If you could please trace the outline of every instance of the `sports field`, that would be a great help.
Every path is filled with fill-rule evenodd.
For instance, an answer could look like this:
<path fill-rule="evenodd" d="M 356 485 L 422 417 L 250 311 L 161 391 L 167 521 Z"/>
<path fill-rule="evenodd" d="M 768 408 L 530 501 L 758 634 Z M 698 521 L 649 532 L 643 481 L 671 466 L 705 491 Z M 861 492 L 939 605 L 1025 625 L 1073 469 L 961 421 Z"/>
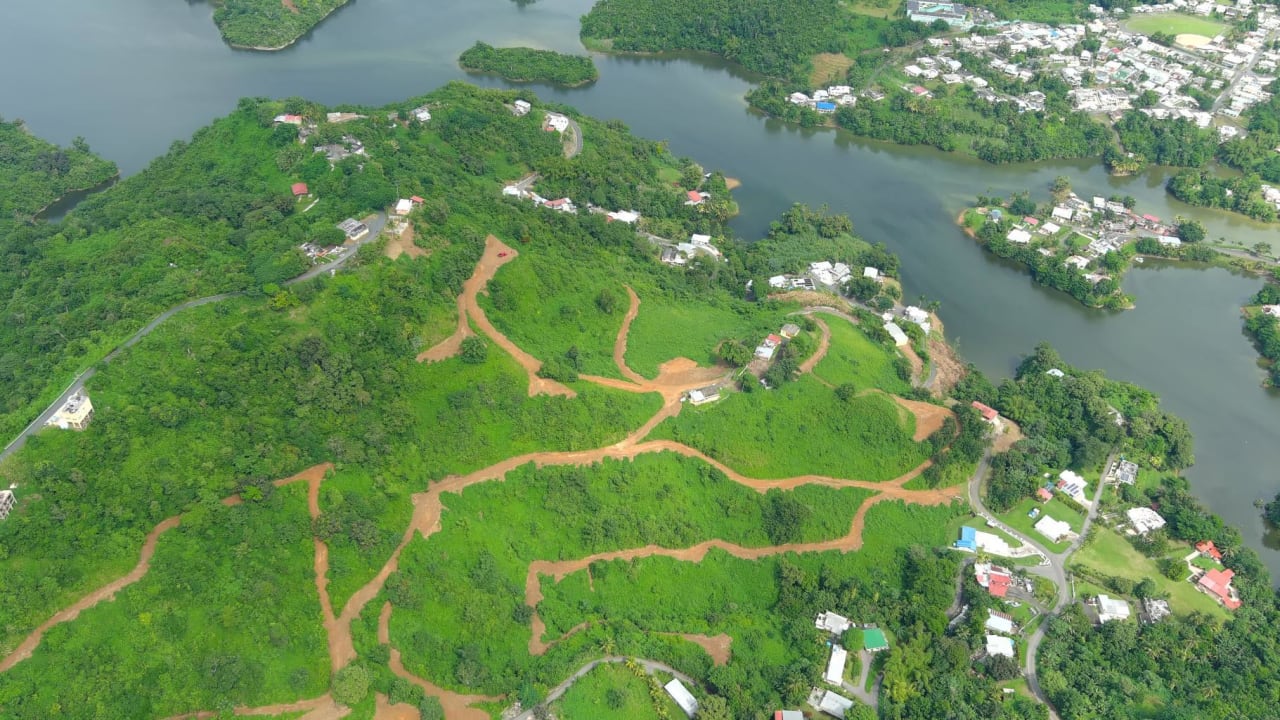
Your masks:
<path fill-rule="evenodd" d="M 1174 13 L 1161 13 L 1159 14 L 1149 14 L 1133 18 L 1126 23 L 1127 29 L 1146 34 L 1150 34 L 1158 32 L 1175 35 L 1188 34 L 1197 34 L 1212 38 L 1226 29 L 1227 25 L 1206 18 L 1196 17 Z"/>

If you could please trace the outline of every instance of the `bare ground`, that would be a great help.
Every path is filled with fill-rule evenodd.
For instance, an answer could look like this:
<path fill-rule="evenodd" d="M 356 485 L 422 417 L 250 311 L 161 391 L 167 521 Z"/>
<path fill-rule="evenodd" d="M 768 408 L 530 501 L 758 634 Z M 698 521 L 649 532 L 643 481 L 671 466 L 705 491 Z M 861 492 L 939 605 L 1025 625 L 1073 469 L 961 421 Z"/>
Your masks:
<path fill-rule="evenodd" d="M 933 331 L 927 341 L 928 352 L 935 368 L 935 380 L 931 390 L 935 397 L 947 397 L 958 382 L 963 379 L 967 371 L 965 365 L 959 358 L 955 350 L 945 340 L 945 329 L 938 315 L 932 314 L 931 321 Z"/>
<path fill-rule="evenodd" d="M 412 258 L 425 257 L 428 253 L 413 242 L 414 236 L 414 229 L 412 224 L 408 224 L 403 232 L 398 236 L 389 240 L 385 247 L 385 254 L 389 259 L 394 259 L 404 254 Z"/>
<path fill-rule="evenodd" d="M 727 664 L 731 656 L 732 637 L 726 634 L 719 634 L 714 636 L 686 633 L 662 633 L 675 635 L 700 646 L 712 659 L 714 665 L 722 666 Z"/>

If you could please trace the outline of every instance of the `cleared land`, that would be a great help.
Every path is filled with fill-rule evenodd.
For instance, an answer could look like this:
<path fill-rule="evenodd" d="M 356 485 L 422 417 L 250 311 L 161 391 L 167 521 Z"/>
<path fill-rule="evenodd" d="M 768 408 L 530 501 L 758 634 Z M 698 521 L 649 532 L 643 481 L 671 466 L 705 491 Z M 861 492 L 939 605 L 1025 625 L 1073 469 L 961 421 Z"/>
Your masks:
<path fill-rule="evenodd" d="M 1205 18 L 1197 17 L 1174 13 L 1151 13 L 1132 18 L 1125 24 L 1128 29 L 1145 34 L 1162 33 L 1175 35 L 1186 34 L 1197 34 L 1211 38 L 1226 30 L 1227 25 Z"/>

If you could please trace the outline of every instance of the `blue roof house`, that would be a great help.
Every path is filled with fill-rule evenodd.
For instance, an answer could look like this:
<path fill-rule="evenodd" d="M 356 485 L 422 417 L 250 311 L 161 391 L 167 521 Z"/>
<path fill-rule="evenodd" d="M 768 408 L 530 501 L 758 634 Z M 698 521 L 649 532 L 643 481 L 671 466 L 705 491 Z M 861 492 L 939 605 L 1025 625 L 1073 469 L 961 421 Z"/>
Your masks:
<path fill-rule="evenodd" d="M 976 552 L 977 548 L 976 539 L 976 531 L 973 527 L 963 526 L 960 528 L 961 534 L 960 540 L 956 541 L 954 546 L 959 549 Z"/>
<path fill-rule="evenodd" d="M 825 101 L 820 101 L 815 103 L 815 109 L 820 113 L 833 113 L 836 109 L 836 104 Z"/>

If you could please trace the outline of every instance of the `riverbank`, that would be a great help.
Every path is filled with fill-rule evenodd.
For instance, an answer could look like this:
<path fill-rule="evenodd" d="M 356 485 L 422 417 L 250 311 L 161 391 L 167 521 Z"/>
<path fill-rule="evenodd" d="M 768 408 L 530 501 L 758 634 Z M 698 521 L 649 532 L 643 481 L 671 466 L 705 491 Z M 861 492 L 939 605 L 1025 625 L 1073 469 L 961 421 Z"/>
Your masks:
<path fill-rule="evenodd" d="M 479 41 L 459 56 L 458 61 L 461 68 L 469 73 L 480 73 L 496 75 L 510 82 L 517 83 L 544 82 L 567 88 L 582 87 L 599 79 L 599 73 L 591 57 L 566 54 L 550 50 L 542 50 L 526 47 L 495 47 Z"/>
<path fill-rule="evenodd" d="M 290 48 L 308 35 L 336 11 L 349 4 L 353 0 L 322 0 L 318 3 L 335 3 L 317 16 L 304 20 L 300 17 L 304 15 L 291 0 L 229 0 L 214 0 L 217 6 L 213 18 L 224 41 L 231 49 L 258 52 L 277 52 Z M 283 41 L 271 44 L 232 38 L 233 33 L 237 36 L 261 33 L 264 25 L 269 25 L 273 14 L 278 22 L 284 23 L 295 17 L 300 24 L 291 30 L 293 34 Z"/>
<path fill-rule="evenodd" d="M 121 175 L 118 170 L 116 173 L 104 181 L 88 187 L 71 189 L 36 212 L 35 219 L 39 221 L 58 221 L 85 199 L 92 195 L 110 188 L 120 181 Z"/>

